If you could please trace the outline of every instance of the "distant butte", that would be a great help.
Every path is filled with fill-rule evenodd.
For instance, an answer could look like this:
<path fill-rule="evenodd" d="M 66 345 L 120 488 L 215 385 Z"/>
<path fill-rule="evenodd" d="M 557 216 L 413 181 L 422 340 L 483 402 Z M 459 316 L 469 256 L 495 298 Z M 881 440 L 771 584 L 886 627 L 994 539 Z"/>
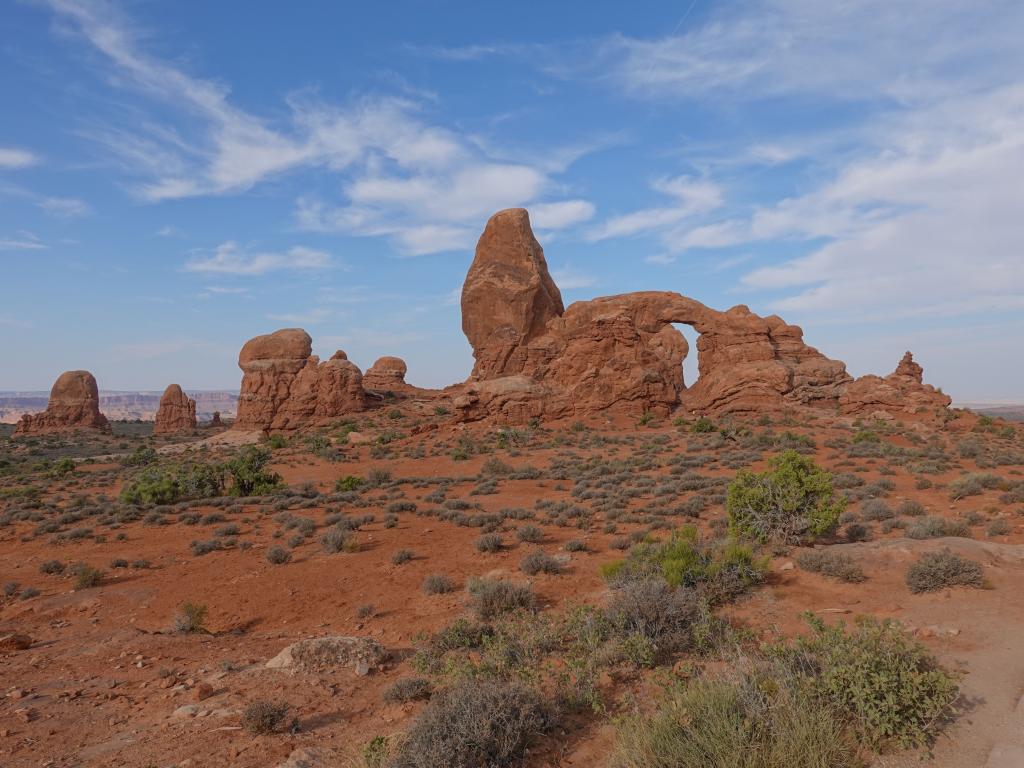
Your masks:
<path fill-rule="evenodd" d="M 99 412 L 99 398 L 97 382 L 91 373 L 79 370 L 66 372 L 60 375 L 52 387 L 46 410 L 40 414 L 25 414 L 17 424 L 14 431 L 14 436 L 54 433 L 62 433 L 85 429 L 110 432 L 108 420 Z"/>

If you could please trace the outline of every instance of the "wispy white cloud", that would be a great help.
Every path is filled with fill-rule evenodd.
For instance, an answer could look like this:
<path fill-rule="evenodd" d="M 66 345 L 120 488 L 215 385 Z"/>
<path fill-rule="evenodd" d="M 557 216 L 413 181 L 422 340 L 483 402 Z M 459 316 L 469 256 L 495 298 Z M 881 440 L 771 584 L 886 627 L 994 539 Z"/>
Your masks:
<path fill-rule="evenodd" d="M 595 213 L 595 207 L 590 201 L 576 199 L 549 203 L 535 203 L 530 206 L 530 217 L 532 225 L 536 228 L 542 230 L 561 229 L 573 226 L 592 219 Z"/>
<path fill-rule="evenodd" d="M 16 233 L 15 237 L 0 238 L 0 251 L 29 251 L 44 250 L 50 247 L 42 242 L 34 233 L 24 230 Z"/>
<path fill-rule="evenodd" d="M 79 218 L 90 214 L 93 210 L 86 202 L 76 198 L 56 197 L 46 197 L 39 200 L 37 206 L 49 215 L 58 218 Z"/>
<path fill-rule="evenodd" d="M 591 286 L 595 284 L 596 278 L 592 275 L 578 270 L 568 264 L 552 271 L 552 277 L 558 287 L 562 290 L 574 290 Z"/>
<path fill-rule="evenodd" d="M 327 253 L 302 246 L 295 246 L 283 252 L 260 252 L 250 253 L 231 240 L 218 246 L 211 255 L 203 256 L 196 256 L 186 262 L 185 269 L 191 272 L 248 276 L 256 276 L 278 271 L 302 271 L 327 269 L 331 264 L 331 258 Z"/>
<path fill-rule="evenodd" d="M 294 325 L 309 325 L 318 324 L 331 317 L 333 313 L 329 310 L 324 308 L 314 308 L 305 312 L 293 313 L 268 314 L 267 318 L 273 320 Z"/>
<path fill-rule="evenodd" d="M 625 237 L 665 230 L 669 227 L 696 215 L 705 214 L 718 208 L 723 203 L 723 192 L 720 186 L 710 180 L 685 176 L 657 179 L 652 184 L 653 189 L 673 199 L 670 205 L 642 209 L 610 218 L 588 233 L 588 240 L 597 241 L 618 237 Z"/>
<path fill-rule="evenodd" d="M 21 169 L 35 165 L 39 163 L 39 158 L 33 153 L 27 150 L 17 148 L 5 147 L 0 147 L 0 169 Z"/>

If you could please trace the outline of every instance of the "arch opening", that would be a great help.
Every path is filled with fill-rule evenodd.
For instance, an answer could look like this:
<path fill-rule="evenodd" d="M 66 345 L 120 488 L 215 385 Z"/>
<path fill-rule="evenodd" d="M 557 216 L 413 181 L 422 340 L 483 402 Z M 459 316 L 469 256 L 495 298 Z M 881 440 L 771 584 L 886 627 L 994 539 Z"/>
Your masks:
<path fill-rule="evenodd" d="M 683 373 L 684 391 L 694 386 L 699 378 L 699 354 L 697 342 L 700 335 L 692 326 L 682 323 L 672 323 L 672 326 L 682 334 L 686 340 L 688 347 L 688 353 L 683 362 Z"/>

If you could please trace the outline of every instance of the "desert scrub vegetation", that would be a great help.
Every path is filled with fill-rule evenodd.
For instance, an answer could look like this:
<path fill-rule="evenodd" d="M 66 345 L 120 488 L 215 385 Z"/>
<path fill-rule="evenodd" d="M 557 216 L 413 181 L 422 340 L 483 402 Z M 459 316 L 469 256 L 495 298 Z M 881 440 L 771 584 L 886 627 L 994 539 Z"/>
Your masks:
<path fill-rule="evenodd" d="M 224 489 L 222 473 L 218 467 L 199 463 L 145 468 L 127 482 L 120 493 L 120 499 L 123 503 L 144 506 L 175 504 L 182 501 L 215 497 L 220 496 Z"/>
<path fill-rule="evenodd" d="M 281 732 L 288 725 L 287 720 L 290 707 L 287 703 L 280 703 L 260 700 L 250 703 L 242 713 L 242 726 L 245 730 L 254 735 L 263 735 Z M 293 720 L 289 727 L 297 729 L 297 720 Z"/>
<path fill-rule="evenodd" d="M 768 557 L 757 557 L 750 547 L 735 540 L 706 541 L 701 539 L 696 526 L 686 525 L 676 530 L 664 541 L 643 541 L 633 546 L 626 558 L 604 564 L 601 568 L 601 575 L 613 587 L 631 582 L 647 580 L 654 578 L 661 579 L 670 587 L 684 586 L 698 588 L 714 603 L 731 601 L 763 580 L 768 568 Z"/>
<path fill-rule="evenodd" d="M 906 576 L 906 583 L 911 592 L 917 594 L 934 591 L 954 586 L 964 586 L 978 588 L 984 587 L 986 583 L 981 564 L 956 555 L 947 549 L 939 551 L 929 552 L 922 555 L 920 559 L 909 567 Z"/>
<path fill-rule="evenodd" d="M 825 549 L 814 549 L 799 554 L 796 560 L 801 569 L 812 572 L 836 578 L 842 581 L 853 583 L 863 582 L 866 578 L 862 568 L 850 555 Z"/>
<path fill-rule="evenodd" d="M 940 667 L 924 647 L 908 638 L 897 623 L 863 618 L 849 630 L 842 626 L 831 627 L 809 615 L 810 636 L 766 647 L 750 655 L 741 654 L 730 663 L 731 672 L 670 681 L 653 714 L 639 712 L 620 721 L 612 764 L 616 768 L 674 768 L 686 766 L 757 768 L 789 768 L 796 765 L 820 768 L 853 768 L 865 765 L 871 750 L 929 745 L 952 712 L 959 691 L 955 678 Z"/>
<path fill-rule="evenodd" d="M 446 594 L 454 591 L 455 585 L 452 579 L 444 574 L 430 574 L 425 579 L 422 586 L 423 592 L 428 595 Z"/>
<path fill-rule="evenodd" d="M 502 681 L 468 681 L 452 686 L 433 698 L 407 732 L 387 765 L 391 768 L 481 768 L 485 766 L 512 766 L 521 759 L 532 740 L 545 732 L 553 722 L 542 698 L 534 689 L 519 683 Z"/>
<path fill-rule="evenodd" d="M 520 585 L 499 579 L 481 578 L 469 579 L 467 587 L 471 600 L 471 604 L 478 617 L 482 620 L 487 621 L 506 613 L 521 610 L 532 611 L 536 610 L 536 598 L 531 588 L 527 585 Z"/>
<path fill-rule="evenodd" d="M 282 481 L 280 476 L 265 469 L 271 458 L 271 452 L 262 447 L 250 446 L 224 464 L 224 469 L 233 481 L 229 490 L 230 495 L 247 497 L 265 495 L 281 487 Z"/>
<path fill-rule="evenodd" d="M 740 470 L 728 488 L 726 502 L 730 531 L 739 536 L 765 542 L 774 540 L 786 543 L 794 543 L 824 535 L 834 530 L 845 507 L 845 499 L 836 495 L 833 488 L 831 475 L 808 458 L 792 450 L 788 450 L 772 459 L 770 469 L 762 473 Z"/>
<path fill-rule="evenodd" d="M 206 606 L 186 601 L 180 608 L 173 620 L 174 631 L 184 634 L 204 634 L 208 632 L 205 626 L 205 622 L 208 610 Z"/>

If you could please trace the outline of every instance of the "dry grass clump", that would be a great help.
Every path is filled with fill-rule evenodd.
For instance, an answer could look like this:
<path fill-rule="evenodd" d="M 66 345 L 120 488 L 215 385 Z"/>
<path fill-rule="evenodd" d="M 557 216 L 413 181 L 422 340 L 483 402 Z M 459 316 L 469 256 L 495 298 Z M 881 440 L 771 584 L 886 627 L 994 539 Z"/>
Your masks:
<path fill-rule="evenodd" d="M 961 557 L 946 549 L 945 550 L 925 553 L 917 562 L 911 565 L 906 574 L 906 582 L 911 592 L 916 594 L 934 591 L 953 586 L 983 587 L 985 583 L 982 567 L 979 563 Z"/>
<path fill-rule="evenodd" d="M 799 554 L 796 559 L 800 567 L 805 570 L 833 577 L 849 583 L 858 583 L 864 581 L 866 577 L 861 567 L 850 555 L 825 549 L 816 549 Z"/>
<path fill-rule="evenodd" d="M 471 597 L 471 604 L 479 618 L 484 621 L 491 620 L 501 615 L 518 610 L 526 610 L 531 611 L 536 609 L 536 598 L 530 586 L 514 584 L 500 579 L 479 578 L 471 579 L 467 587 Z"/>

